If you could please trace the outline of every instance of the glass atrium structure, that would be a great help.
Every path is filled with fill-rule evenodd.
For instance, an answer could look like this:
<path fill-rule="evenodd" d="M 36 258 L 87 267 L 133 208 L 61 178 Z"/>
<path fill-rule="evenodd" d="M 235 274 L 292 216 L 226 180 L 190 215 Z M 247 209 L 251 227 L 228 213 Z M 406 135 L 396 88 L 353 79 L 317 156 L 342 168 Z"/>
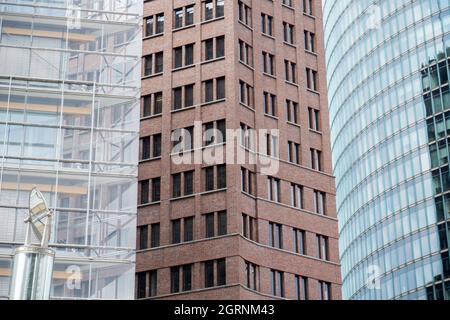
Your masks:
<path fill-rule="evenodd" d="M 450 122 L 449 63 L 450 53 L 450 2 L 438 0 L 381 0 L 375 1 L 353 0 L 325 0 L 324 5 L 325 43 L 326 47 L 334 172 L 337 178 L 337 200 L 340 234 L 340 254 L 342 267 L 343 299 L 450 299 L 450 271 L 448 250 L 450 231 L 450 173 L 449 168 Z"/>
<path fill-rule="evenodd" d="M 0 2 L 0 300 L 8 298 L 13 249 L 23 243 L 29 192 L 35 185 L 43 193 L 49 205 L 56 213 L 50 245 L 57 251 L 51 295 L 52 299 L 134 299 L 134 277 L 136 215 L 140 80 L 141 72 L 141 41 L 142 1 L 134 0 L 5 0 Z"/>

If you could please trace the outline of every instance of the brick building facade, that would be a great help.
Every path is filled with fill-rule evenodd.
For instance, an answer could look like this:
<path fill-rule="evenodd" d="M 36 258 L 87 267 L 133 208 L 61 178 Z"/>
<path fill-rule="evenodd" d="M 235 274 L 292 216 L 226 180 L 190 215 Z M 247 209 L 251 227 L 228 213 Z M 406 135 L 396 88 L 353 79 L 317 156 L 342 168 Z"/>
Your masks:
<path fill-rule="evenodd" d="M 144 2 L 143 52 L 139 194 L 136 281 L 136 298 L 141 299 L 341 299 L 341 286 L 338 247 L 338 233 L 335 204 L 335 184 L 331 166 L 323 41 L 321 0 L 280 0 L 154 0 Z M 187 129 L 182 134 L 215 128 L 218 133 L 230 129 L 279 129 L 279 136 L 268 136 L 262 151 L 254 148 L 256 144 L 246 137 L 238 138 L 235 149 L 244 148 L 246 153 L 278 161 L 279 170 L 271 176 L 263 175 L 262 164 L 174 164 L 173 159 L 177 151 L 184 148 L 184 155 L 191 155 L 185 139 L 179 144 L 172 142 L 171 137 L 179 138 L 181 128 Z M 207 133 L 205 141 L 193 146 L 202 152 L 225 150 L 228 141 L 215 134 L 211 140 Z"/>

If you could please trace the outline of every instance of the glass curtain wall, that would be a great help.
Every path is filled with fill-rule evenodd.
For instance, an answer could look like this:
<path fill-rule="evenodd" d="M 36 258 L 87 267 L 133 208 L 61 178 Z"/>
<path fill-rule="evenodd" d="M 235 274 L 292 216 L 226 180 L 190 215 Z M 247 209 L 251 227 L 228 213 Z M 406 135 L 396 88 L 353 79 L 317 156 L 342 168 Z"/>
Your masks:
<path fill-rule="evenodd" d="M 450 101 L 448 83 L 450 48 L 450 9 L 448 1 L 432 0 L 365 1 L 361 0 L 325 0 L 324 5 L 324 17 L 334 173 L 337 178 L 337 200 L 340 235 L 340 256 L 342 265 L 343 295 L 344 299 L 450 299 L 450 277 L 448 255 L 450 177 L 448 167 L 449 156 L 447 138 L 450 134 Z"/>
<path fill-rule="evenodd" d="M 135 245 L 139 114 L 142 0 L 64 1 L 25 0 L 15 1 L 5 0 L 0 6 L 0 299 L 8 299 L 12 255 L 15 247 L 23 244 L 29 192 L 35 185 L 43 193 L 55 214 L 51 243 L 57 254 L 51 295 L 53 299 L 134 299 Z"/>

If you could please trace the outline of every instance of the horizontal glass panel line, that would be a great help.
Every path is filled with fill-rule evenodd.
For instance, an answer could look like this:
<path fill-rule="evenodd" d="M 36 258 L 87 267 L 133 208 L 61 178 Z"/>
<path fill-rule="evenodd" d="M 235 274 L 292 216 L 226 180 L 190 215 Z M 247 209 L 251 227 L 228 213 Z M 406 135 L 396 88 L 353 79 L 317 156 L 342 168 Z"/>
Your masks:
<path fill-rule="evenodd" d="M 126 264 L 130 264 L 130 263 L 134 264 L 134 257 L 132 257 L 128 260 L 112 258 L 111 259 L 107 259 L 95 257 L 73 257 L 61 256 L 57 256 L 55 259 L 56 262 L 80 262 L 80 263 L 84 262 L 88 262 L 90 261 L 100 263 Z M 9 255 L 7 254 L 0 254 L 0 259 L 10 259 L 14 257 L 13 253 Z M 129 250 L 130 254 L 134 252 L 134 250 Z M 10 245 L 14 248 L 16 246 Z M 52 245 L 51 247 L 56 247 Z M 7 244 L 9 243 L 4 243 Z"/>
<path fill-rule="evenodd" d="M 10 121 L 0 120 L 0 124 L 5 126 L 6 129 L 9 126 L 19 126 L 27 128 L 30 127 L 61 129 L 57 131 L 60 131 L 65 129 L 74 130 L 79 130 L 84 132 L 78 133 L 79 135 L 88 133 L 92 131 L 94 133 L 100 133 L 104 132 L 113 133 L 119 133 L 124 135 L 122 136 L 128 135 L 132 135 L 139 134 L 139 130 L 124 130 L 112 128 L 104 127 L 99 127 L 95 126 L 93 127 L 89 126 L 61 125 L 54 124 L 56 125 L 39 123 Z M 139 119 L 136 119 L 135 122 L 139 124 Z M 4 141 L 0 140 L 0 144 L 4 144 Z M 0 109 L 3 109 L 3 107 L 0 103 Z M 23 111 L 27 111 L 26 107 Z M 63 112 L 64 107 L 61 107 Z M 116 136 L 113 138 L 117 138 Z M 60 114 L 60 112 L 57 113 Z"/>
<path fill-rule="evenodd" d="M 29 85 L 31 82 L 35 88 L 36 84 L 35 82 L 52 83 L 58 85 L 88 85 L 93 87 L 94 82 L 85 81 L 77 80 L 55 79 L 47 78 L 41 78 L 25 76 L 20 76 L 14 75 L 10 76 L 0 75 L 0 79 L 11 80 L 11 81 L 16 80 L 22 81 Z M 115 89 L 116 88 L 123 89 L 127 89 L 134 90 L 131 92 L 136 94 L 136 90 L 140 89 L 140 81 L 133 81 L 135 82 L 139 82 L 139 86 L 129 86 L 117 84 L 105 83 L 96 83 L 96 90 L 101 90 L 102 87 Z M 99 93 L 96 91 L 94 94 L 107 97 L 120 97 L 120 95 L 106 94 Z M 72 93 L 76 93 L 77 91 L 64 88 L 58 88 L 59 90 L 63 90 Z M 45 87 L 45 90 L 49 90 L 47 91 L 52 92 L 58 91 L 56 89 Z M 24 88 L 24 86 L 18 86 L 17 89 Z M 10 88 L 15 88 L 12 84 Z M 131 95 L 127 97 L 135 97 Z M 85 91 L 81 91 L 82 93 L 87 92 Z M 0 83 L 0 87 L 2 86 Z"/>
<path fill-rule="evenodd" d="M 95 21 L 92 16 L 96 16 L 102 14 L 105 16 L 105 20 L 97 20 L 100 21 L 115 22 L 120 20 L 111 19 L 116 16 L 124 18 L 134 18 L 137 20 L 128 20 L 128 23 L 134 23 L 138 22 L 142 15 L 140 10 L 142 6 L 139 5 L 139 2 L 135 2 L 133 6 L 128 6 L 129 11 L 123 10 L 123 7 L 116 11 L 95 9 L 86 8 L 86 3 L 75 7 L 76 11 L 86 14 L 81 16 L 82 19 L 88 21 Z M 36 12 L 42 12 L 42 9 L 49 9 L 50 13 L 63 12 L 65 13 L 59 17 L 54 15 L 48 16 L 54 19 L 59 18 L 63 18 L 67 20 L 67 12 L 68 8 L 66 2 L 59 6 L 55 6 L 58 2 L 52 2 L 53 6 L 48 6 L 41 4 L 18 3 L 14 1 L 9 1 L 0 1 L 0 5 L 5 5 L 3 9 L 4 13 L 16 14 L 20 15 L 23 10 L 22 8 L 27 7 L 33 9 L 34 13 L 27 13 L 27 17 L 31 14 L 36 15 Z M 11 9 L 14 7 L 18 7 L 22 11 L 6 11 L 5 9 L 9 8 Z M 87 15 L 90 13 L 95 15 Z"/>
<path fill-rule="evenodd" d="M 137 62 L 142 58 L 140 54 L 126 54 L 104 51 L 96 51 L 78 50 L 72 49 L 43 47 L 32 45 L 33 46 L 21 45 L 16 45 L 0 43 L 0 48 L 4 47 L 7 48 L 23 49 L 27 50 L 34 49 L 42 51 L 48 51 L 64 53 L 81 53 L 86 54 L 91 56 L 118 57 L 126 59 L 133 59 Z M 69 60 L 74 57 L 68 57 Z"/>
<path fill-rule="evenodd" d="M 91 209 L 69 208 L 55 207 L 51 207 L 51 209 L 55 211 L 67 213 L 69 214 L 73 213 L 73 214 L 77 213 L 96 214 L 102 214 L 120 216 L 127 216 L 132 217 L 137 215 L 136 209 L 133 209 L 129 211 L 121 210 L 123 211 L 105 210 Z M 26 210 L 29 210 L 28 206 L 3 205 L 0 205 L 0 209 Z M 2 215 L 1 211 L 0 215 Z"/>

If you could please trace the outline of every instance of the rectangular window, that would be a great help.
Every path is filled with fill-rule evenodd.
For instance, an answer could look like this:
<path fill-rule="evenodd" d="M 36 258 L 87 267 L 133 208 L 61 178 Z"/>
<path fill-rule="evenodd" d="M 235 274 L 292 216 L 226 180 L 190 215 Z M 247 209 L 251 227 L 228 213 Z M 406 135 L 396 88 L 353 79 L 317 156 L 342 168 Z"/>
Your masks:
<path fill-rule="evenodd" d="M 149 180 L 145 180 L 140 182 L 140 204 L 145 204 L 149 203 Z"/>
<path fill-rule="evenodd" d="M 267 14 L 261 13 L 261 27 L 262 33 L 271 36 L 273 36 L 273 17 Z"/>
<path fill-rule="evenodd" d="M 318 76 L 317 71 L 313 70 L 309 68 L 306 68 L 307 86 L 307 88 L 314 91 L 318 91 L 318 85 L 317 78 Z"/>
<path fill-rule="evenodd" d="M 146 225 L 144 226 L 139 227 L 139 248 L 140 250 L 147 249 L 148 247 L 148 226 Z"/>
<path fill-rule="evenodd" d="M 158 223 L 156 223 L 151 225 L 151 248 L 155 248 L 160 246 L 160 224 Z"/>
<path fill-rule="evenodd" d="M 284 40 L 285 42 L 290 44 L 294 44 L 295 40 L 294 31 L 294 26 L 286 22 L 283 22 L 283 30 Z"/>
<path fill-rule="evenodd" d="M 299 124 L 298 117 L 298 103 L 294 102 L 290 100 L 286 100 L 286 107 L 287 117 L 287 121 L 292 123 Z"/>
<path fill-rule="evenodd" d="M 321 300 L 331 300 L 331 283 L 323 281 L 319 281 L 319 288 L 320 296 Z"/>
<path fill-rule="evenodd" d="M 137 298 L 139 299 L 146 298 L 147 296 L 147 292 L 146 288 L 147 284 L 147 273 L 145 272 L 140 272 L 138 273 L 137 274 Z"/>
<path fill-rule="evenodd" d="M 269 222 L 269 245 L 272 247 L 282 249 L 283 247 L 283 242 L 282 225 L 271 222 Z"/>
<path fill-rule="evenodd" d="M 160 178 L 156 178 L 152 179 L 152 202 L 159 202 L 160 200 Z"/>
<path fill-rule="evenodd" d="M 176 293 L 180 292 L 180 267 L 176 266 L 178 267 L 172 267 L 171 270 L 171 279 L 170 277 L 171 285 L 171 293 Z"/>
<path fill-rule="evenodd" d="M 306 235 L 305 231 L 294 228 L 293 227 L 294 252 L 302 255 L 306 255 Z"/>
<path fill-rule="evenodd" d="M 193 241 L 194 237 L 193 235 L 194 231 L 194 218 L 192 217 L 188 217 L 190 218 L 184 218 L 184 242 L 188 242 Z"/>
<path fill-rule="evenodd" d="M 227 212 L 225 211 L 223 211 L 218 213 L 218 236 L 226 235 L 227 233 Z"/>
<path fill-rule="evenodd" d="M 162 34 L 164 31 L 164 15 L 165 14 L 161 13 L 156 15 L 147 17 L 145 18 L 144 29 L 144 33 L 145 37 L 149 37 L 155 35 Z"/>
<path fill-rule="evenodd" d="M 210 191 L 214 190 L 214 167 L 209 167 L 205 169 L 205 191 Z"/>
<path fill-rule="evenodd" d="M 320 235 L 316 235 L 317 243 L 317 258 L 320 259 L 329 261 L 328 238 L 328 237 Z"/>
<path fill-rule="evenodd" d="M 295 276 L 296 286 L 296 290 L 297 300 L 307 300 L 309 299 L 308 294 L 308 280 L 307 278 L 302 276 L 297 275 Z"/>
<path fill-rule="evenodd" d="M 184 194 L 185 196 L 190 195 L 192 195 L 194 191 L 193 192 L 194 185 L 193 187 L 194 175 L 194 171 L 184 172 Z"/>
<path fill-rule="evenodd" d="M 217 286 L 222 286 L 226 284 L 226 263 L 225 259 L 220 259 L 218 260 L 217 261 Z"/>
<path fill-rule="evenodd" d="M 185 265 L 182 267 L 183 279 L 183 291 L 188 291 L 192 290 L 192 264 L 188 264 L 190 265 Z"/>
<path fill-rule="evenodd" d="M 285 60 L 285 80 L 289 82 L 297 84 L 297 70 L 296 63 L 289 61 L 290 60 Z"/>
<path fill-rule="evenodd" d="M 243 23 L 248 26 L 252 27 L 252 15 L 251 8 L 244 3 L 240 0 L 238 2 L 238 15 L 239 21 Z"/>
<path fill-rule="evenodd" d="M 246 267 L 246 286 L 251 289 L 253 290 L 257 290 L 257 265 L 254 264 L 246 261 L 245 263 Z"/>
<path fill-rule="evenodd" d="M 310 149 L 311 159 L 311 167 L 313 170 L 322 171 L 323 171 L 322 164 L 322 152 L 318 150 L 312 148 Z"/>
<path fill-rule="evenodd" d="M 280 179 L 275 178 L 271 177 L 268 177 L 267 183 L 268 185 L 268 199 L 271 201 L 277 202 L 281 202 L 280 196 L 281 192 L 280 187 Z"/>
<path fill-rule="evenodd" d="M 280 271 L 272 270 L 271 271 L 271 277 L 272 295 L 275 296 L 284 297 L 284 273 Z"/>
<path fill-rule="evenodd" d="M 314 109 L 312 108 L 308 108 L 309 118 L 309 128 L 316 131 L 320 131 L 320 121 L 319 110 Z"/>
<path fill-rule="evenodd" d="M 264 92 L 263 94 L 264 98 L 264 110 L 265 114 L 275 117 L 276 117 L 277 112 L 276 111 L 276 95 L 272 94 L 268 92 Z"/>
<path fill-rule="evenodd" d="M 205 288 L 214 287 L 214 261 L 208 261 L 204 263 L 205 281 Z"/>
<path fill-rule="evenodd" d="M 205 215 L 205 236 L 206 238 L 210 238 L 215 236 L 215 229 L 214 225 L 215 215 L 214 213 L 210 213 Z"/>
<path fill-rule="evenodd" d="M 177 244 L 181 242 L 181 219 L 177 219 L 172 221 L 172 244 Z"/>
<path fill-rule="evenodd" d="M 303 187 L 299 185 L 291 183 L 291 206 L 299 209 L 303 209 Z"/>
<path fill-rule="evenodd" d="M 321 215 L 326 215 L 326 194 L 323 192 L 315 190 L 314 193 L 314 212 Z"/>

